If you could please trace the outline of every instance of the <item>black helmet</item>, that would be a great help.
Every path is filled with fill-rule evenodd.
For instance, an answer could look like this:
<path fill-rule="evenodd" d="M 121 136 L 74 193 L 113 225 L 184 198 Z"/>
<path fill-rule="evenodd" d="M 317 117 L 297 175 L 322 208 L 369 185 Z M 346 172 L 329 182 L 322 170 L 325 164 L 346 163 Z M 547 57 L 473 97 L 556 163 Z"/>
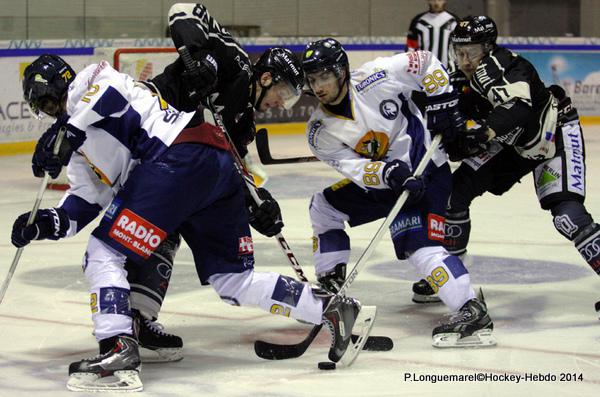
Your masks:
<path fill-rule="evenodd" d="M 494 47 L 497 39 L 498 33 L 496 24 L 490 17 L 484 16 L 470 16 L 458 22 L 450 37 L 451 43 L 454 45 L 467 44 L 480 44 L 489 45 L 489 47 Z"/>
<path fill-rule="evenodd" d="M 25 68 L 23 78 L 23 93 L 25 101 L 29 104 L 32 114 L 36 117 L 41 117 L 40 111 L 52 116 L 56 116 L 60 108 L 61 101 L 66 93 L 69 85 L 75 78 L 75 73 L 71 67 L 59 56 L 50 54 L 44 54 L 39 57 L 33 62 Z"/>
<path fill-rule="evenodd" d="M 299 99 L 302 93 L 302 89 L 304 82 L 304 75 L 298 58 L 288 49 L 278 47 L 269 49 L 263 53 L 253 67 L 254 71 L 254 79 L 257 85 L 261 86 L 261 93 L 255 100 L 254 107 L 259 110 L 263 100 L 270 89 L 275 89 L 284 102 L 282 106 L 286 109 L 291 109 Z M 266 72 L 271 73 L 272 81 L 268 86 L 263 86 L 261 79 L 262 74 Z M 253 90 L 253 97 L 255 97 L 256 84 Z M 283 82 L 287 84 L 277 84 Z"/>
<path fill-rule="evenodd" d="M 302 66 L 306 74 L 312 73 L 326 69 L 333 70 L 339 78 L 341 70 L 347 70 L 349 63 L 347 54 L 339 42 L 332 38 L 324 39 L 309 43 L 305 48 L 302 59 Z"/>
<path fill-rule="evenodd" d="M 269 71 L 273 77 L 273 85 L 283 80 L 289 82 L 293 88 L 299 91 L 302 89 L 304 82 L 304 74 L 302 70 L 300 62 L 296 56 L 289 50 L 284 48 L 276 47 L 265 51 L 254 65 L 255 76 L 258 80 L 262 74 Z"/>

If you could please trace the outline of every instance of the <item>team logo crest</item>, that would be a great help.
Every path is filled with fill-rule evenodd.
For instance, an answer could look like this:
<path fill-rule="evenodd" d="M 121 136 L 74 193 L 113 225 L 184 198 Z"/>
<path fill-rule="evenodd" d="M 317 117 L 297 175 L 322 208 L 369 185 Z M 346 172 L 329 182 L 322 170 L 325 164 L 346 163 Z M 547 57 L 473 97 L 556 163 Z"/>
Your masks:
<path fill-rule="evenodd" d="M 369 158 L 373 160 L 378 160 L 382 158 L 386 153 L 389 147 L 389 138 L 384 132 L 369 131 L 359 140 L 355 148 L 355 151 L 364 157 Z"/>
<path fill-rule="evenodd" d="M 399 111 L 399 106 L 394 100 L 388 99 L 381 102 L 379 107 L 381 115 L 385 118 L 389 120 L 394 120 L 397 118 Z"/>

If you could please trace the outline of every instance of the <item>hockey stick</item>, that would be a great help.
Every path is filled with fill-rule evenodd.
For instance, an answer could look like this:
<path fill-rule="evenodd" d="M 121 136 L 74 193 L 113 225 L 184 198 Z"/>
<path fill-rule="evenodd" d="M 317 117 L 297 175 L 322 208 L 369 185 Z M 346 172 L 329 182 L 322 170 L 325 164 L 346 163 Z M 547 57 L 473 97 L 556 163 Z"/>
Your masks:
<path fill-rule="evenodd" d="M 274 159 L 271 155 L 268 136 L 268 131 L 264 128 L 257 130 L 256 137 L 256 146 L 257 150 L 260 160 L 264 165 L 277 164 L 287 164 L 307 162 L 314 162 L 319 161 L 316 157 L 312 156 L 296 157 L 288 158 Z"/>
<path fill-rule="evenodd" d="M 50 177 L 49 173 L 46 172 L 39 188 L 34 205 L 27 221 L 26 226 L 32 225 L 40 205 Z M 17 266 L 24 248 L 24 247 L 18 248 L 11 265 L 8 273 L 0 290 L 0 304 L 1 304 Z M 59 152 L 62 141 L 66 131 L 66 127 L 60 127 L 53 149 L 53 153 L 56 157 Z"/>
<path fill-rule="evenodd" d="M 337 294 L 338 295 L 344 295 L 359 273 L 363 268 L 379 242 L 405 203 L 409 195 L 409 191 L 403 191 L 365 250 L 360 257 Z M 303 354 L 314 340 L 322 327 L 323 323 L 314 326 L 306 338 L 300 343 L 293 345 L 282 345 L 259 341 L 255 342 L 255 350 L 257 355 L 264 358 L 275 359 L 297 358 Z M 412 176 L 420 176 L 423 172 L 441 141 L 441 135 L 436 135 L 414 172 Z M 368 337 L 365 347 L 369 344 L 369 339 L 377 337 Z"/>

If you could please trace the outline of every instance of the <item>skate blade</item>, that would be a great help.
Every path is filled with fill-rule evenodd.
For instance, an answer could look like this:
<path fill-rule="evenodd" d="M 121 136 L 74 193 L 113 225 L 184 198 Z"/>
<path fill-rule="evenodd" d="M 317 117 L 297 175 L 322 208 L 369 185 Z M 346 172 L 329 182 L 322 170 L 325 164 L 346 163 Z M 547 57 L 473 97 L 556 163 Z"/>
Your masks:
<path fill-rule="evenodd" d="M 477 331 L 471 336 L 460 338 L 460 333 L 451 333 L 434 335 L 432 344 L 434 347 L 443 348 L 452 348 L 475 347 L 488 347 L 495 346 L 497 343 L 493 335 L 491 329 L 484 329 Z"/>
<path fill-rule="evenodd" d="M 67 383 L 67 388 L 72 391 L 101 392 L 135 392 L 143 390 L 143 385 L 139 377 L 138 371 L 134 370 L 124 370 L 120 371 L 115 371 L 113 377 L 101 378 L 98 374 L 84 373 L 75 373 L 71 374 Z M 116 377 L 118 379 L 112 381 L 109 379 Z"/>
<path fill-rule="evenodd" d="M 174 362 L 179 361 L 183 359 L 183 348 L 167 348 L 153 349 L 142 347 L 140 350 L 141 361 L 144 363 L 148 363 L 152 364 L 155 363 Z"/>
<path fill-rule="evenodd" d="M 351 340 L 345 353 L 341 358 L 341 362 L 346 368 L 352 365 L 363 348 L 370 334 L 376 318 L 377 310 L 377 306 L 362 306 L 361 310 L 355 322 L 352 332 L 353 335 L 357 335 L 356 343 Z"/>
<path fill-rule="evenodd" d="M 425 304 L 436 303 L 440 303 L 441 299 L 436 295 L 429 295 L 413 294 L 412 300 L 414 303 Z"/>

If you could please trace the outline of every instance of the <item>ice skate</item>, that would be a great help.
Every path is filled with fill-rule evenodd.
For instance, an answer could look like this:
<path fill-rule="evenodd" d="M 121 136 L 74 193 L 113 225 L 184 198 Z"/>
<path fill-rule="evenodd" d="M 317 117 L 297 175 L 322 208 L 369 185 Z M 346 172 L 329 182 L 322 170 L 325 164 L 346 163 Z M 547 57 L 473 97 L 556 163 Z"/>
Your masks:
<path fill-rule="evenodd" d="M 360 352 L 370 333 L 376 316 L 376 306 L 362 306 L 358 300 L 351 298 L 334 295 L 329 305 L 329 309 L 323 314 L 324 323 L 329 327 L 332 337 L 331 345 L 328 356 L 332 362 L 337 362 L 341 360 L 345 366 L 351 366 Z M 352 342 L 352 334 L 358 335 L 356 342 Z"/>
<path fill-rule="evenodd" d="M 492 334 L 493 328 L 493 323 L 487 312 L 485 301 L 475 298 L 468 301 L 460 308 L 458 312 L 453 314 L 446 319 L 437 327 L 433 331 L 433 346 L 442 348 L 449 347 L 483 347 L 496 345 L 496 341 Z"/>
<path fill-rule="evenodd" d="M 141 365 L 137 342 L 132 336 L 120 335 L 100 342 L 101 353 L 94 357 L 71 363 L 69 367 L 69 379 L 66 387 L 72 391 L 103 392 L 133 392 L 142 390 L 143 386 L 139 376 Z M 103 353 L 105 346 L 111 346 Z"/>
<path fill-rule="evenodd" d="M 162 325 L 145 317 L 135 309 L 133 318 L 134 334 L 137 338 L 142 351 L 142 361 L 146 363 L 171 362 L 183 359 L 183 340 L 178 336 L 165 332 Z M 150 354 L 144 354 L 149 350 Z"/>
<path fill-rule="evenodd" d="M 421 279 L 413 284 L 412 287 L 413 294 L 412 301 L 415 303 L 437 303 L 441 302 L 441 300 L 429 284 L 425 279 Z"/>

